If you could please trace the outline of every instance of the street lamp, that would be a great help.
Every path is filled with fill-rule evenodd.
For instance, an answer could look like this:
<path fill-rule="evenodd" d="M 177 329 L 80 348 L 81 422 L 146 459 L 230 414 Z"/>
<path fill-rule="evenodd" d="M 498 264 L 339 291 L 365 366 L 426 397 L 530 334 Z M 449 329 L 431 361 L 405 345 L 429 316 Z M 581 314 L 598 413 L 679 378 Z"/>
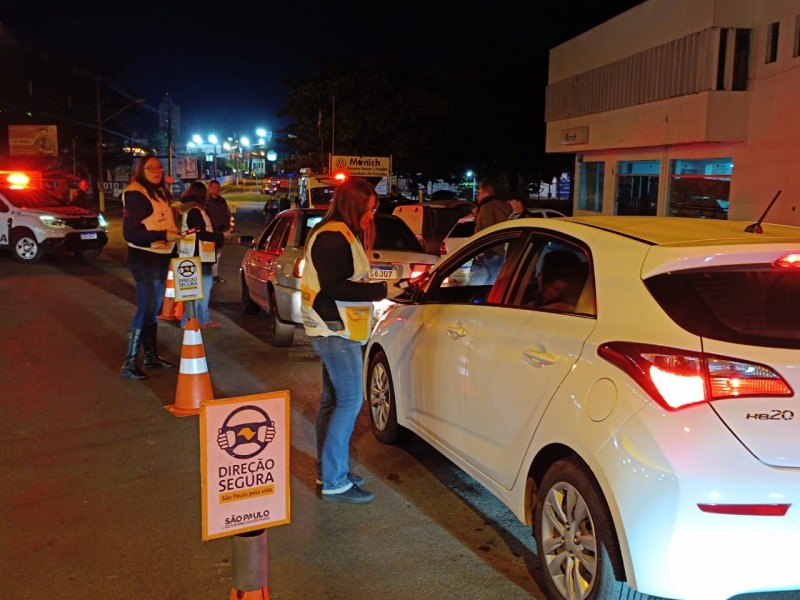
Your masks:
<path fill-rule="evenodd" d="M 468 170 L 465 175 L 472 180 L 471 187 L 472 185 L 472 202 L 475 203 L 476 187 L 476 173 L 472 170 Z"/>
<path fill-rule="evenodd" d="M 97 145 L 98 177 L 98 189 L 99 211 L 104 213 L 105 209 L 105 204 L 103 154 L 103 125 L 124 111 L 133 106 L 142 104 L 146 101 L 143 99 L 136 99 L 131 102 L 104 119 L 101 116 L 100 89 L 100 79 L 96 79 L 96 107 Z"/>

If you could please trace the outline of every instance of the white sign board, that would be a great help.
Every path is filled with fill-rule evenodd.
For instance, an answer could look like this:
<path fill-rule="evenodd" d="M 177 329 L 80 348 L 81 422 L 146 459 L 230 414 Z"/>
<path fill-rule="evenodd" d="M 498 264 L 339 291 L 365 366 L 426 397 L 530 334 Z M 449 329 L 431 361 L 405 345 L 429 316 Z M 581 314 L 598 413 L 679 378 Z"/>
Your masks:
<path fill-rule="evenodd" d="M 361 177 L 388 177 L 391 173 L 391 157 L 340 156 L 334 155 L 331 158 L 331 172 L 335 173 L 340 172 L 345 172 L 348 176 Z"/>
<path fill-rule="evenodd" d="M 203 282 L 202 277 L 202 266 L 200 257 L 189 257 L 173 258 L 171 262 L 174 276 L 175 301 L 182 301 L 195 300 L 204 298 Z"/>
<path fill-rule="evenodd" d="M 200 408 L 200 427 L 203 541 L 288 523 L 290 519 L 289 419 L 290 418 L 289 391 L 278 391 L 220 400 L 203 401 Z"/>

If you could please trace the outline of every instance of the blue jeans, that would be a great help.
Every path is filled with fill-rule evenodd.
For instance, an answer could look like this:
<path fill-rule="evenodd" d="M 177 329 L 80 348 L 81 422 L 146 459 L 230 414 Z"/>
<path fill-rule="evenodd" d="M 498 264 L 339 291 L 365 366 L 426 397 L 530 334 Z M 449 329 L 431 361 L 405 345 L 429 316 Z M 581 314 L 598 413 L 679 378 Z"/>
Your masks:
<path fill-rule="evenodd" d="M 169 267 L 169 257 L 166 257 L 164 263 L 159 265 L 130 263 L 129 267 L 136 283 L 137 301 L 137 309 L 130 326 L 135 329 L 142 329 L 145 324 L 156 323 L 163 303 Z"/>
<path fill-rule="evenodd" d="M 209 304 L 210 300 L 211 289 L 214 283 L 213 278 L 213 263 L 202 263 L 202 281 L 204 298 L 200 300 L 195 300 L 196 315 L 199 325 L 204 325 L 211 321 Z M 185 327 L 186 322 L 188 318 L 188 311 L 184 310 L 183 316 L 181 320 L 181 327 Z"/>
<path fill-rule="evenodd" d="M 310 338 L 312 347 L 321 360 L 323 368 L 322 387 L 322 396 L 316 422 L 317 449 L 322 468 L 321 476 L 323 493 L 341 493 L 351 488 L 353 484 L 348 478 L 350 458 L 349 446 L 356 419 L 363 403 L 362 371 L 363 367 L 362 344 L 337 336 L 324 337 L 314 336 Z"/>

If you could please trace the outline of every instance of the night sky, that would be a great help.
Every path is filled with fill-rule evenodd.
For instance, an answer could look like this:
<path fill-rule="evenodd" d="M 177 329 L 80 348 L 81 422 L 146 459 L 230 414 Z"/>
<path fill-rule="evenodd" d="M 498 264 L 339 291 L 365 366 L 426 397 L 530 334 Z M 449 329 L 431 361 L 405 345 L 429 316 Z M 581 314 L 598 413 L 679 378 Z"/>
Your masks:
<path fill-rule="evenodd" d="M 167 92 L 181 108 L 182 131 L 188 137 L 193 131 L 250 134 L 257 125 L 275 129 L 285 124 L 275 114 L 284 103 L 288 89 L 279 84 L 284 77 L 301 77 L 323 59 L 333 57 L 355 60 L 392 59 L 423 61 L 435 56 L 453 62 L 466 61 L 479 67 L 490 85 L 495 77 L 493 65 L 518 61 L 521 74 L 530 72 L 530 92 L 544 96 L 548 50 L 635 5 L 641 0 L 607 0 L 587 3 L 583 0 L 562 0 L 551 5 L 520 8 L 520 3 L 502 0 L 456 9 L 452 3 L 408 1 L 404 2 L 321 3 L 303 2 L 214 3 L 211 10 L 204 3 L 179 1 L 128 3 L 86 1 L 60 3 L 12 0 L 0 8 L 0 34 L 35 51 L 80 57 L 101 53 L 120 57 L 128 63 L 127 73 L 116 82 L 156 108 Z M 497 93 L 518 93 L 501 81 L 495 82 Z"/>

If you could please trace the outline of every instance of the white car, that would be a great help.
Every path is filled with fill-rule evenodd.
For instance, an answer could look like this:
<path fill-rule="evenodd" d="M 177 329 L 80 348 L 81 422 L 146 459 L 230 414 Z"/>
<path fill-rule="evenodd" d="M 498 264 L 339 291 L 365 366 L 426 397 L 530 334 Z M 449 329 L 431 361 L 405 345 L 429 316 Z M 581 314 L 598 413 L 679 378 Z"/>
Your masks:
<path fill-rule="evenodd" d="M 98 257 L 108 241 L 108 223 L 102 214 L 90 209 L 71 205 L 44 189 L 31 184 L 32 179 L 27 173 L 12 171 L 0 171 L 0 248 L 8 248 L 16 261 L 30 264 L 37 263 L 55 253 L 71 253 L 80 258 L 93 259 Z"/>
<path fill-rule="evenodd" d="M 459 219 L 448 232 L 442 241 L 440 252 L 442 256 L 453 253 L 458 248 L 470 237 L 475 233 L 475 215 L 468 215 Z M 547 218 L 564 217 L 564 214 L 554 209 L 546 208 L 528 208 L 529 217 L 534 218 Z"/>
<path fill-rule="evenodd" d="M 773 224 L 754 225 L 737 221 L 666 217 L 600 216 L 508 221 L 479 232 L 456 253 L 444 258 L 391 305 L 375 327 L 366 349 L 364 381 L 373 433 L 382 442 L 395 445 L 415 433 L 473 477 L 533 528 L 542 579 L 538 584 L 548 600 L 678 598 L 685 600 L 723 600 L 739 594 L 800 589 L 800 573 L 793 550 L 800 537 L 800 408 L 795 390 L 800 388 L 800 228 Z M 551 252 L 572 257 L 569 272 L 539 272 Z M 562 278 L 560 302 L 541 305 L 544 288 Z M 501 266 L 492 274 L 484 268 L 493 261 Z M 452 277 L 468 266 L 469 277 Z"/>

